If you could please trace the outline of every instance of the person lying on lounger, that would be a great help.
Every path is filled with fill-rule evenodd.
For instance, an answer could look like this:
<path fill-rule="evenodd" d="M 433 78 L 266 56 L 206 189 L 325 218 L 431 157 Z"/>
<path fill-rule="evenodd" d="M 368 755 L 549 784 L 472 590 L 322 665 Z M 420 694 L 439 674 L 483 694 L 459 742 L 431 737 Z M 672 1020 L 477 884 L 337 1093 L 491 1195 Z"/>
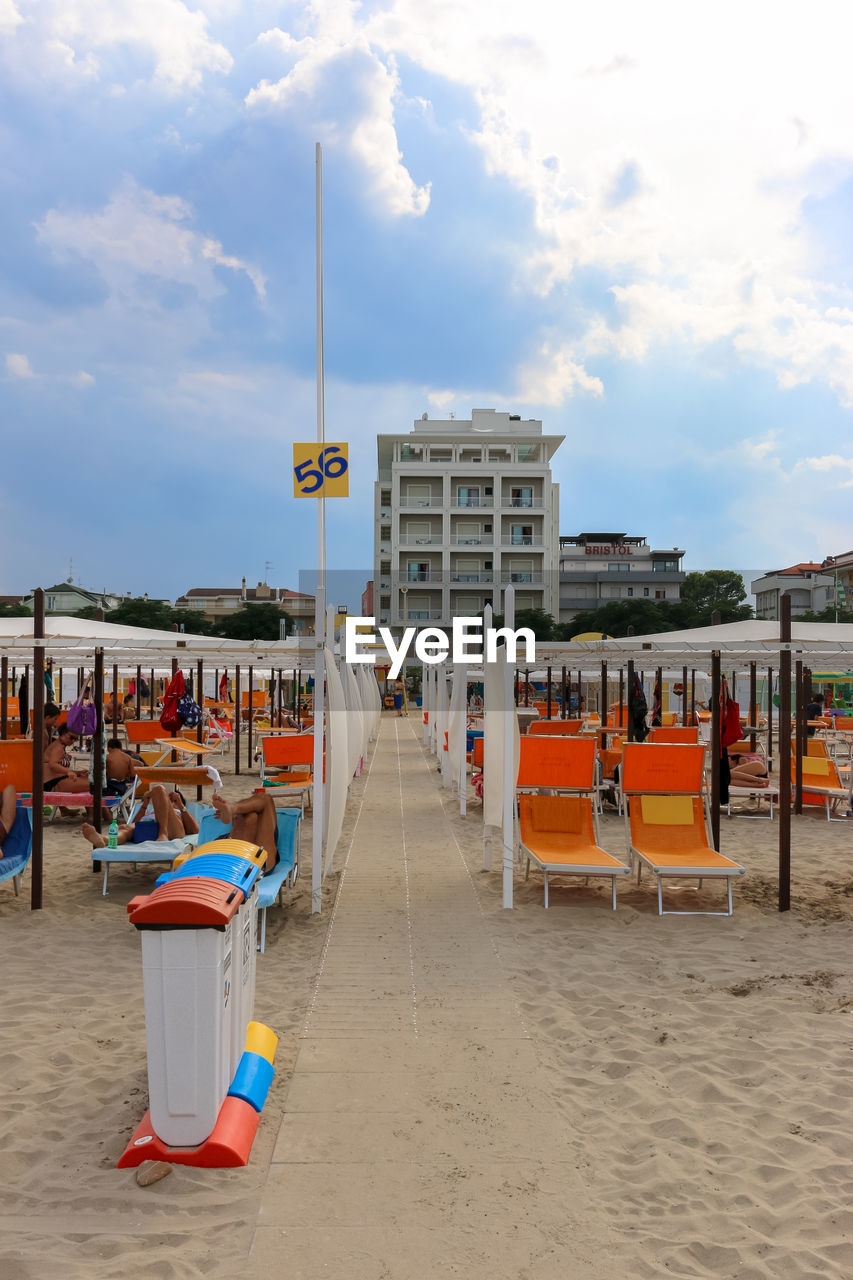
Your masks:
<path fill-rule="evenodd" d="M 16 815 L 16 790 L 10 783 L 0 793 L 0 860 L 3 856 L 2 847 L 10 831 Z"/>
<path fill-rule="evenodd" d="M 177 791 L 167 792 L 164 786 L 157 784 L 152 787 L 146 798 L 146 803 L 133 822 L 118 825 L 118 844 L 132 843 L 136 824 L 143 819 L 150 806 L 159 826 L 156 840 L 161 842 L 176 839 L 199 832 L 198 822 L 187 809 L 182 795 Z M 82 833 L 95 849 L 107 847 L 107 838 L 90 824 L 84 823 L 81 827 Z"/>
<path fill-rule="evenodd" d="M 64 723 L 59 726 L 58 737 L 47 748 L 44 755 L 44 779 L 43 788 L 45 792 L 56 790 L 68 793 L 84 793 L 90 791 L 88 772 L 73 771 L 68 753 L 76 739 L 76 735 Z"/>
<path fill-rule="evenodd" d="M 729 753 L 731 780 L 731 785 L 742 787 L 765 788 L 769 786 L 769 780 L 767 768 L 762 759 L 756 754 L 751 753 L 743 754 L 735 754 Z"/>
<path fill-rule="evenodd" d="M 276 811 L 274 802 L 269 795 L 255 794 L 230 805 L 220 793 L 213 794 L 212 803 L 217 817 L 223 822 L 231 825 L 230 838 L 245 841 L 264 849 L 267 855 L 264 872 L 272 871 L 279 859 L 276 843 Z"/>

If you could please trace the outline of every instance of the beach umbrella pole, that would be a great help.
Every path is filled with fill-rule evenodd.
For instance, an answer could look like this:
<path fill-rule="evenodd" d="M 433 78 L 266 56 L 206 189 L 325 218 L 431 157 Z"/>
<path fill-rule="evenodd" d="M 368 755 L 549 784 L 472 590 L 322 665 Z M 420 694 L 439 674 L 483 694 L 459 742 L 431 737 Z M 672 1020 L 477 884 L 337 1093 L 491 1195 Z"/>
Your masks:
<path fill-rule="evenodd" d="M 44 590 L 38 587 L 34 593 L 34 612 L 33 631 L 34 641 L 33 664 L 34 678 L 33 717 L 33 743 L 32 846 L 31 860 L 32 864 L 31 910 L 42 909 L 43 869 L 43 828 L 44 824 L 43 805 L 44 755 L 43 741 L 44 729 L 44 654 L 43 642 L 45 628 L 44 613 Z"/>
<path fill-rule="evenodd" d="M 791 631 L 791 596 L 785 592 L 780 598 L 779 731 L 779 845 L 778 855 L 779 877 L 778 907 L 780 912 L 791 910 L 791 832 L 790 827 L 791 805 Z"/>

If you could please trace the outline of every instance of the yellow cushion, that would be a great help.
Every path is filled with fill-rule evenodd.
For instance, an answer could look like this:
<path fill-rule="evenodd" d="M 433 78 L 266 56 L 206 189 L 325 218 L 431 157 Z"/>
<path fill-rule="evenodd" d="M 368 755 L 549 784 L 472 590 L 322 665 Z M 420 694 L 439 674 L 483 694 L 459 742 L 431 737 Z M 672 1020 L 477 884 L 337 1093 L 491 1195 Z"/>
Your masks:
<path fill-rule="evenodd" d="M 643 822 L 647 824 L 662 825 L 692 825 L 694 813 L 692 796 L 661 796 L 645 795 L 640 798 Z"/>

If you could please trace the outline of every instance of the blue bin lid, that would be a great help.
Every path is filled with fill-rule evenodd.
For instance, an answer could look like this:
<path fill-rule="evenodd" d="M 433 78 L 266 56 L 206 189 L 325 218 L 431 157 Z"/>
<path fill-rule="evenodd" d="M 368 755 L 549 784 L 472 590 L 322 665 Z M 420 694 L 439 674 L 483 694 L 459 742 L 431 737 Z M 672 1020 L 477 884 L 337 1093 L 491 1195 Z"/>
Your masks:
<path fill-rule="evenodd" d="M 249 894 L 255 882 L 261 873 L 261 868 L 237 855 L 212 854 L 199 856 L 187 860 L 177 870 L 165 873 L 156 880 L 157 887 L 175 880 L 185 878 L 205 878 L 219 880 L 235 886 L 243 892 L 244 900 Z"/>

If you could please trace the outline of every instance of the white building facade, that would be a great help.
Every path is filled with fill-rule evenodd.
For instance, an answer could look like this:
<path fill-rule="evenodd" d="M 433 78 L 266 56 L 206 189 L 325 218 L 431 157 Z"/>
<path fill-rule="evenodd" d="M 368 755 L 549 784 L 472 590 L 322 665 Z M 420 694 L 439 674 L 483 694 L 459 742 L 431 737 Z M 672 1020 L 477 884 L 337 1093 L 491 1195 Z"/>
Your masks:
<path fill-rule="evenodd" d="M 685 577 L 681 564 L 685 551 L 677 548 L 658 550 L 649 545 L 645 537 L 618 532 L 588 532 L 559 538 L 559 575 L 560 587 L 559 622 L 570 622 L 578 612 L 597 608 L 617 600 L 640 599 L 675 601 L 680 600 L 680 589 Z"/>
<path fill-rule="evenodd" d="M 816 562 L 802 562 L 784 569 L 770 572 L 753 581 L 750 588 L 756 599 L 755 613 L 757 618 L 769 620 L 780 618 L 780 599 L 783 593 L 791 596 L 791 617 L 807 612 L 819 613 L 835 601 L 835 579 L 833 571 Z"/>
<path fill-rule="evenodd" d="M 515 588 L 516 609 L 541 608 L 555 616 L 558 605 L 557 566 L 559 487 L 551 479 L 550 460 L 565 437 L 542 434 L 542 423 L 501 412 L 474 409 L 470 420 L 417 420 L 411 433 L 377 436 L 378 474 L 375 492 L 374 606 L 378 622 L 397 628 L 405 625 L 449 627 L 454 616 L 479 616 L 487 603 L 502 613 L 503 587 L 510 582 Z"/>

